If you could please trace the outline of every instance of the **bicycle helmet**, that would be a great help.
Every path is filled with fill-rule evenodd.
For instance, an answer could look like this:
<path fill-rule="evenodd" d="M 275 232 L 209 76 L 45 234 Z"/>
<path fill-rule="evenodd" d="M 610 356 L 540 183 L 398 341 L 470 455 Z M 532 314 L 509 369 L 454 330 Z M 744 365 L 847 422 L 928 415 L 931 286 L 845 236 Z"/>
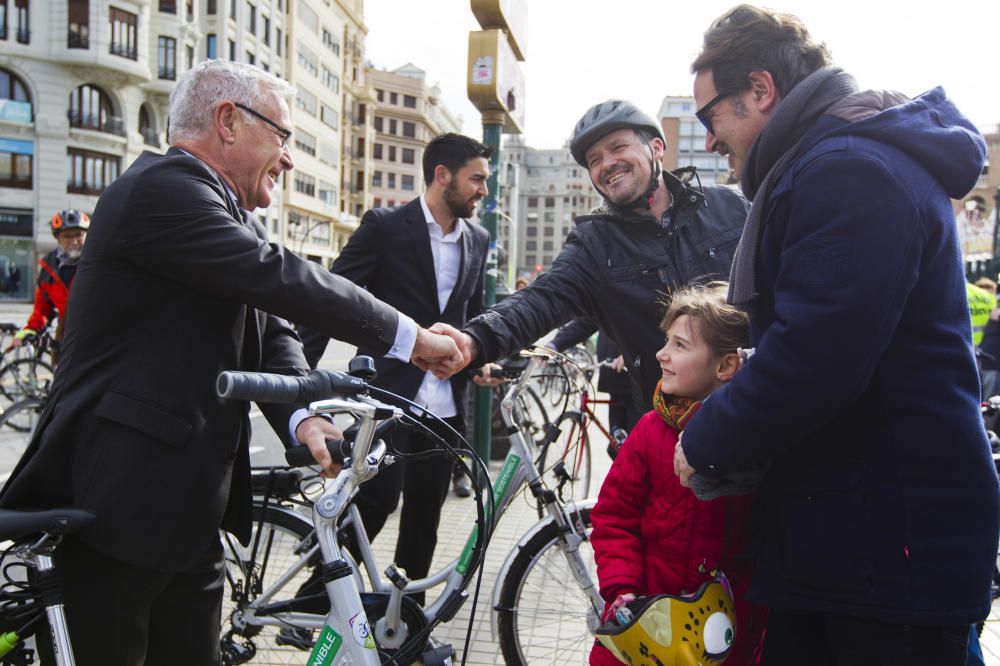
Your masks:
<path fill-rule="evenodd" d="M 59 212 L 53 216 L 50 222 L 51 229 L 54 236 L 58 237 L 59 233 L 65 230 L 72 229 L 81 229 L 85 231 L 89 229 L 90 223 L 90 219 L 87 214 L 77 210 L 72 209 L 68 209 Z"/>
<path fill-rule="evenodd" d="M 664 666 L 704 666 L 721 664 L 731 651 L 735 636 L 735 610 L 730 586 L 723 573 L 717 572 L 714 578 L 702 584 L 694 595 L 662 595 L 639 597 L 620 608 L 616 614 L 624 624 L 613 616 L 596 630 L 597 639 L 622 662 L 635 665 L 644 664 L 656 664 Z"/>
<path fill-rule="evenodd" d="M 629 128 L 637 130 L 644 130 L 665 141 L 661 127 L 653 118 L 641 111 L 629 101 L 612 99 L 598 104 L 590 108 L 577 123 L 574 129 L 570 144 L 571 153 L 578 164 L 586 168 L 585 152 L 597 141 L 613 131 Z"/>

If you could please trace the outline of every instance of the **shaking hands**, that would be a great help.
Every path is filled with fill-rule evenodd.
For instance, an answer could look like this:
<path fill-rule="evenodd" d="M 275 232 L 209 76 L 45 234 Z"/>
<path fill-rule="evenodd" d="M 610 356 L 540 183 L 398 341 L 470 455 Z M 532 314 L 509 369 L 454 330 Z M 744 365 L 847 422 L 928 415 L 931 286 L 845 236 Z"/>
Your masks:
<path fill-rule="evenodd" d="M 437 377 L 443 379 L 451 376 L 463 369 L 470 363 L 476 350 L 473 339 L 452 326 L 441 323 L 436 323 L 428 329 L 419 328 L 410 361 L 422 370 L 431 372 Z"/>

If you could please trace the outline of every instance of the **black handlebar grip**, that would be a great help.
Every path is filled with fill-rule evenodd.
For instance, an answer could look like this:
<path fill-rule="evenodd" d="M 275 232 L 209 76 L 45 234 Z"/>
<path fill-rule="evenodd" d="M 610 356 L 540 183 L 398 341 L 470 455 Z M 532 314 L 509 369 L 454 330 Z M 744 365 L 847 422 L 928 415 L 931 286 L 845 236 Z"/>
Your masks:
<path fill-rule="evenodd" d="M 294 467 L 301 467 L 310 466 L 318 464 L 307 446 L 302 445 L 286 449 L 285 454 L 285 458 L 288 465 Z M 326 439 L 327 447 L 334 461 L 339 463 L 345 458 L 349 456 L 351 451 L 351 443 L 342 439 Z"/>
<path fill-rule="evenodd" d="M 285 403 L 297 402 L 300 391 L 300 377 L 266 373 L 255 373 L 235 371 L 225 371 L 219 374 L 217 385 L 217 390 L 220 397 L 245 400 L 251 400 L 256 402 Z"/>
<path fill-rule="evenodd" d="M 504 368 L 494 366 L 489 368 L 489 378 L 498 379 L 502 379 L 505 377 L 505 373 Z"/>

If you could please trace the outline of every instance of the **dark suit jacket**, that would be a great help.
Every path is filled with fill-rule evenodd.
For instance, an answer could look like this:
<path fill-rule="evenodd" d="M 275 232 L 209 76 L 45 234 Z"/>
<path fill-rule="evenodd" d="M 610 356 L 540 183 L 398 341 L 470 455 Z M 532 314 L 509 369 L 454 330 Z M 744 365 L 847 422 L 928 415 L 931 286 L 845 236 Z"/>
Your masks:
<path fill-rule="evenodd" d="M 367 212 L 356 230 L 333 264 L 331 271 L 364 287 L 375 296 L 406 314 L 425 327 L 439 321 L 459 327 L 482 311 L 482 295 L 489 238 L 486 229 L 463 220 L 457 222 L 464 228 L 461 239 L 462 257 L 460 273 L 444 311 L 440 310 L 428 228 L 419 199 L 415 199 L 406 205 L 389 209 L 374 209 Z M 411 364 L 374 355 L 378 375 L 375 384 L 409 399 L 415 397 L 425 373 Z M 307 326 L 299 328 L 310 367 L 316 367 L 330 337 Z M 459 416 L 463 413 L 462 395 L 466 382 L 466 373 L 460 372 L 451 379 Z M 362 345 L 357 352 L 372 355 L 372 351 Z"/>
<path fill-rule="evenodd" d="M 250 532 L 248 403 L 217 398 L 216 377 L 223 369 L 258 370 L 292 374 L 306 371 L 299 341 L 282 317 L 307 324 L 327 334 L 384 354 L 394 339 L 399 315 L 355 285 L 264 241 L 261 225 L 239 209 L 216 173 L 198 160 L 173 148 L 165 156 L 145 153 L 101 195 L 72 290 L 63 355 L 36 435 L 0 496 L 0 506 L 11 508 L 75 505 L 96 511 L 99 520 L 80 537 L 94 548 L 120 559 L 160 570 L 180 570 L 209 546 L 221 525 L 245 539 Z M 287 438 L 288 407 L 264 410 L 278 432 Z"/>

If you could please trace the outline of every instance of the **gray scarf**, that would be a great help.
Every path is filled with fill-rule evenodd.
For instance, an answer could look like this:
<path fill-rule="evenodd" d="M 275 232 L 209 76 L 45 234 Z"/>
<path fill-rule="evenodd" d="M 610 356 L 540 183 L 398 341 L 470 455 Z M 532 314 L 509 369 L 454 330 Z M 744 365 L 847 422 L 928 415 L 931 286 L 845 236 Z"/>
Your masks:
<path fill-rule="evenodd" d="M 741 187 L 747 198 L 752 199 L 752 204 L 731 270 L 728 302 L 753 315 L 758 293 L 755 278 L 755 262 L 763 228 L 763 211 L 771 189 L 794 157 L 800 141 L 820 116 L 834 104 L 855 92 L 857 88 L 854 78 L 837 67 L 828 66 L 814 72 L 797 84 L 781 102 L 775 113 L 755 140 L 744 166 Z"/>

